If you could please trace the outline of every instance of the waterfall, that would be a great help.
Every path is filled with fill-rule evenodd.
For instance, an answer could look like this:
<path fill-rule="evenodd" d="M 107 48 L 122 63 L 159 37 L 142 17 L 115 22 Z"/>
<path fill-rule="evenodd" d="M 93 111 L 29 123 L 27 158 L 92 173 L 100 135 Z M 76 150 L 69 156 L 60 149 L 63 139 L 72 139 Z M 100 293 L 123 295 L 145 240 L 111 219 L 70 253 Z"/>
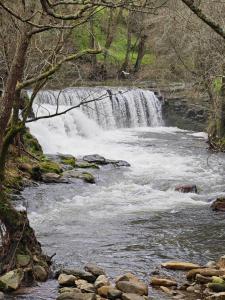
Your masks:
<path fill-rule="evenodd" d="M 163 126 L 161 103 L 154 93 L 147 90 L 135 88 L 136 89 L 124 88 L 104 88 L 100 87 L 92 88 L 85 88 L 70 88 L 60 91 L 42 91 L 37 95 L 36 102 L 36 106 L 34 110 L 34 114 L 48 114 L 49 110 L 53 112 L 58 104 L 60 111 L 69 107 L 75 106 L 82 102 L 83 104 L 78 109 L 73 110 L 77 117 L 81 118 L 81 113 L 87 122 L 87 118 L 97 123 L 100 127 L 104 129 L 125 128 L 136 127 L 159 126 Z M 78 113 L 74 111 L 80 111 Z"/>

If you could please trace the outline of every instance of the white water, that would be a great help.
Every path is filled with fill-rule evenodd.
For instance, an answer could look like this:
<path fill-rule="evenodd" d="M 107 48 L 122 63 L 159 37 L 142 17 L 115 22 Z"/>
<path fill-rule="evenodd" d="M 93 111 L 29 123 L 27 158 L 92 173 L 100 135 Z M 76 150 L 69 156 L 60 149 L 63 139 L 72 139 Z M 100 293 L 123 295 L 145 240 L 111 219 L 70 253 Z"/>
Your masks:
<path fill-rule="evenodd" d="M 34 111 L 40 116 L 55 112 L 55 102 L 58 96 L 60 105 L 59 111 L 65 110 L 69 106 L 74 105 L 85 99 L 94 99 L 102 95 L 117 95 L 112 99 L 108 96 L 104 100 L 90 103 L 91 107 L 72 110 L 66 114 L 55 118 L 41 120 L 30 124 L 31 131 L 37 137 L 46 153 L 67 153 L 79 156 L 97 153 L 111 159 L 118 159 L 127 160 L 131 165 L 130 170 L 124 174 L 120 182 L 112 180 L 110 186 L 103 187 L 98 185 L 94 188 L 95 194 L 91 196 L 91 206 L 94 197 L 96 205 L 102 205 L 103 211 L 96 213 L 100 216 L 112 214 L 114 210 L 109 210 L 102 204 L 107 197 L 111 201 L 110 205 L 115 206 L 116 213 L 135 212 L 139 211 L 169 209 L 191 204 L 202 205 L 206 203 L 201 198 L 191 194 L 181 194 L 174 191 L 175 185 L 181 183 L 197 183 L 201 189 L 208 189 L 208 184 L 214 184 L 223 180 L 220 172 L 215 172 L 215 168 L 208 168 L 205 156 L 190 152 L 188 148 L 182 151 L 182 143 L 174 147 L 173 139 L 177 140 L 179 135 L 184 144 L 189 135 L 193 135 L 199 138 L 202 134 L 198 135 L 176 128 L 163 127 L 161 104 L 152 92 L 135 89 L 130 91 L 114 89 L 108 91 L 101 88 L 90 89 L 79 88 L 77 89 L 68 89 L 62 93 L 56 92 L 41 92 L 37 102 L 42 106 L 36 106 Z M 84 204 L 84 209 L 88 206 L 90 194 L 86 194 L 85 199 L 78 195 L 67 206 Z M 62 210 L 65 203 L 59 203 L 60 207 L 54 208 L 58 211 Z M 149 124 L 156 125 L 156 127 L 134 127 Z M 120 201 L 120 211 L 118 212 L 115 201 Z M 123 123 L 125 128 L 130 123 L 130 129 L 119 129 Z M 111 109 L 117 102 L 117 109 Z M 137 202 L 133 195 L 138 197 Z M 148 113 L 143 111 L 148 108 Z"/>

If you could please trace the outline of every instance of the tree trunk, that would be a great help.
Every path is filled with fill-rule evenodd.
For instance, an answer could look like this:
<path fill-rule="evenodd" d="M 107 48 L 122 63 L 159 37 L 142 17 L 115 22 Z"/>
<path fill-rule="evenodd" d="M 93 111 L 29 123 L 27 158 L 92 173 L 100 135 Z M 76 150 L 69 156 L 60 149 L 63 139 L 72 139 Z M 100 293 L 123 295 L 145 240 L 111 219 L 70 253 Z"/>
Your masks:
<path fill-rule="evenodd" d="M 219 109 L 218 113 L 217 128 L 217 137 L 220 139 L 225 138 L 225 78 L 223 75 L 222 80 L 222 84 L 220 93 L 219 98 L 219 105 L 218 109 Z"/>
<path fill-rule="evenodd" d="M 132 45 L 132 30 L 131 26 L 132 14 L 130 13 L 128 17 L 127 28 L 127 42 L 126 53 L 125 58 L 120 70 L 120 75 L 122 75 L 122 72 L 127 72 L 130 60 L 130 56 Z"/>
<path fill-rule="evenodd" d="M 134 73 L 140 72 L 139 71 L 141 67 L 142 60 L 145 54 L 145 47 L 148 36 L 147 34 L 143 33 L 140 38 L 140 41 L 138 45 L 138 54 L 134 68 Z"/>

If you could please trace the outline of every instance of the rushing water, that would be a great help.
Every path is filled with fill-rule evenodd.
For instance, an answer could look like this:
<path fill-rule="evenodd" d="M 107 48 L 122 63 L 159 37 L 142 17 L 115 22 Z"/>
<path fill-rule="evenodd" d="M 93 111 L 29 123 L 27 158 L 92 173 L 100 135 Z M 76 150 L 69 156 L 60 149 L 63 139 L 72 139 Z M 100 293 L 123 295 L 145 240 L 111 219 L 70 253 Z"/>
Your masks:
<path fill-rule="evenodd" d="M 140 107 L 147 107 L 157 115 L 151 119 L 150 114 L 141 115 L 145 126 L 156 120 L 157 127 L 137 127 L 143 124 L 139 122 L 132 128 L 111 123 L 108 130 L 103 130 L 105 122 L 96 118 L 96 114 L 92 117 L 84 110 L 70 112 L 69 115 L 51 119 L 41 120 L 30 125 L 31 132 L 36 135 L 47 153 L 70 153 L 76 156 L 97 153 L 111 159 L 122 159 L 130 162 L 131 168 L 115 168 L 107 166 L 95 171 L 97 183 L 92 186 L 79 181 L 73 184 L 41 185 L 39 187 L 26 189 L 23 194 L 28 204 L 31 223 L 44 247 L 49 254 L 56 252 L 55 263 L 70 266 L 82 266 L 87 262 L 94 262 L 104 267 L 111 276 L 129 270 L 146 279 L 152 270 L 164 260 L 179 259 L 202 263 L 215 259 L 224 253 L 225 219 L 223 214 L 215 213 L 210 210 L 210 202 L 218 196 L 225 194 L 224 169 L 224 154 L 209 156 L 203 134 L 197 134 L 175 128 L 163 127 L 159 100 L 152 94 L 135 90 L 135 103 L 129 104 L 140 121 Z M 50 282 L 30 296 L 17 297 L 17 299 L 54 299 L 55 282 Z M 200 194 L 184 194 L 174 191 L 175 185 L 182 184 L 197 184 Z M 43 115 L 46 108 L 52 113 L 54 107 L 48 99 L 47 104 L 44 108 L 39 106 L 38 112 Z M 117 112 L 108 110 L 108 118 L 117 120 Z M 147 102 L 150 97 L 150 104 L 145 105 L 140 95 L 145 95 Z M 127 113 L 123 120 L 127 124 L 132 117 Z M 163 296 L 156 295 L 154 299 L 163 299 Z M 98 106 L 97 110 L 99 115 L 102 108 Z M 59 108 L 64 109 L 68 102 Z"/>

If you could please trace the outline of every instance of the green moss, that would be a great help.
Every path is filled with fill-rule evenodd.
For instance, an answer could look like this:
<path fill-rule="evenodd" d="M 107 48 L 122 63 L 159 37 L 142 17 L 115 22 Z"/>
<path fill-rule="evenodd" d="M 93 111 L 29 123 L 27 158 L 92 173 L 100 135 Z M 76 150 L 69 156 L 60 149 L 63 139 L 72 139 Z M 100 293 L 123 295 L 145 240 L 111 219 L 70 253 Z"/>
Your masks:
<path fill-rule="evenodd" d="M 95 184 L 95 179 L 93 175 L 92 174 L 87 172 L 83 172 L 82 174 L 82 178 L 85 182 L 93 184 L 94 182 Z"/>
<path fill-rule="evenodd" d="M 41 146 L 36 138 L 32 135 L 31 134 L 28 130 L 27 128 L 23 134 L 23 137 L 24 145 L 27 151 L 28 151 L 34 154 L 38 155 L 42 155 L 43 153 L 42 147 Z"/>
<path fill-rule="evenodd" d="M 76 165 L 76 159 L 73 157 L 69 158 L 65 158 L 61 160 L 62 165 L 63 164 L 72 166 L 74 168 Z"/>
<path fill-rule="evenodd" d="M 60 167 L 58 163 L 51 161 L 44 161 L 39 164 L 40 169 L 42 173 L 55 173 L 59 174 L 62 173 L 62 169 Z"/>

